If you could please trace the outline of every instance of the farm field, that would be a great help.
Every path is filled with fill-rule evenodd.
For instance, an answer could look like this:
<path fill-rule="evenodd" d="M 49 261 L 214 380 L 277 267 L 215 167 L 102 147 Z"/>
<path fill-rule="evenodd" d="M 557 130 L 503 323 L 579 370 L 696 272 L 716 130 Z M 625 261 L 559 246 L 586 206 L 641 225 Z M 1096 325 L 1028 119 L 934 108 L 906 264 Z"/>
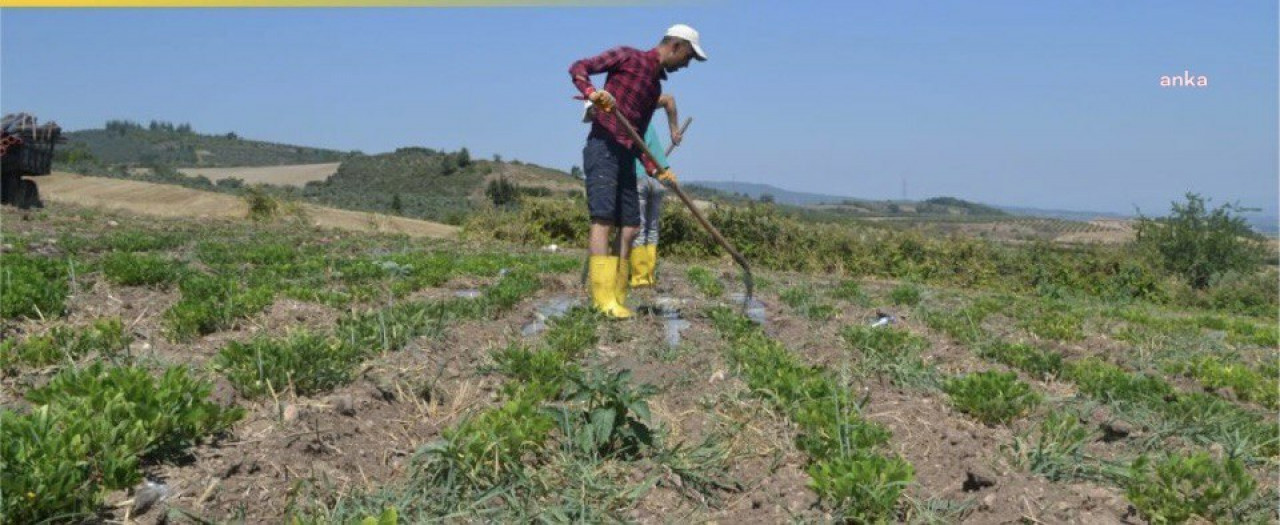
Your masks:
<path fill-rule="evenodd" d="M 41 190 L 55 204 L 37 212 L 3 208 L 3 340 L 0 344 L 3 477 L 1 512 L 6 522 L 349 523 L 394 512 L 401 521 L 851 522 L 976 523 L 1275 522 L 1280 439 L 1276 358 L 1280 328 L 1272 318 L 1088 296 L 1025 293 L 818 272 L 757 271 L 757 299 L 743 315 L 737 269 L 721 259 L 664 258 L 658 288 L 632 291 L 633 321 L 606 321 L 582 307 L 581 252 L 554 253 L 499 242 L 322 229 L 298 221 L 252 222 L 235 213 L 163 217 L 96 208 L 60 195 L 55 175 Z"/>
<path fill-rule="evenodd" d="M 281 186 L 305 186 L 308 182 L 323 181 L 337 172 L 340 162 L 328 163 L 291 165 L 218 168 L 184 168 L 177 170 L 186 175 L 193 176 L 203 176 L 214 182 L 224 179 L 233 178 L 239 178 L 246 184 L 269 184 Z"/>

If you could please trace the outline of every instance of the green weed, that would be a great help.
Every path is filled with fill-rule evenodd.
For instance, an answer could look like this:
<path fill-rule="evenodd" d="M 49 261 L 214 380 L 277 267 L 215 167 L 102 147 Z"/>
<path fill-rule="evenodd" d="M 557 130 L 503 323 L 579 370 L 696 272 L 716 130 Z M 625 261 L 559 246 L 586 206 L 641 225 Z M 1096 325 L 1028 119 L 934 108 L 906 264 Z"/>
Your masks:
<path fill-rule="evenodd" d="M 0 423 L 6 430 L 0 434 L 0 463 L 6 475 L 0 478 L 0 491 L 7 496 L 0 501 L 0 516 L 23 523 L 88 517 L 97 510 L 105 491 L 127 488 L 140 481 L 139 461 L 175 453 L 207 436 L 221 432 L 244 415 L 243 409 L 223 407 L 207 400 L 212 384 L 191 377 L 183 367 L 168 368 L 158 379 L 139 367 L 107 367 L 98 362 L 87 368 L 61 371 L 46 386 L 27 392 L 26 399 L 37 406 L 24 415 L 6 410 L 0 411 Z"/>
<path fill-rule="evenodd" d="M 994 341 L 979 347 L 978 353 L 981 357 L 993 360 L 1023 371 L 1043 379 L 1057 378 L 1062 372 L 1063 368 L 1063 355 L 1053 351 L 1040 349 L 1027 344 L 998 341 Z"/>
<path fill-rule="evenodd" d="M 264 288 L 245 289 L 242 285 L 229 278 L 209 276 L 204 274 L 189 274 L 178 284 L 183 298 L 165 313 L 165 322 L 171 337 L 178 341 L 184 341 L 231 327 L 234 321 L 259 312 L 269 306 L 273 297 L 271 290 Z"/>
<path fill-rule="evenodd" d="M 686 276 L 690 283 L 704 295 L 710 298 L 720 297 L 723 294 L 725 289 L 723 283 L 718 279 L 708 270 L 704 268 L 696 266 L 691 266 L 686 272 Z"/>
<path fill-rule="evenodd" d="M 805 365 L 776 341 L 767 337 L 750 321 L 723 308 L 715 308 L 709 313 L 717 329 L 730 344 L 729 356 L 754 392 L 767 398 L 799 427 L 797 446 L 811 457 L 809 471 L 816 491 L 852 521 L 883 520 L 891 517 L 902 489 L 913 477 L 910 465 L 898 458 L 877 455 L 872 452 L 889 440 L 890 434 L 884 427 L 862 418 L 859 405 L 850 391 L 823 369 Z M 858 334 L 867 346 L 890 352 L 917 344 L 902 335 Z"/>
<path fill-rule="evenodd" d="M 897 286 L 890 290 L 889 297 L 893 304 L 898 305 L 914 306 L 920 303 L 921 299 L 921 291 L 919 287 L 910 283 L 905 283 Z"/>
<path fill-rule="evenodd" d="M 857 369 L 861 373 L 887 378 L 895 385 L 920 389 L 931 389 L 939 387 L 940 377 L 935 368 L 924 362 L 918 354 L 929 346 L 928 341 L 903 329 L 884 327 L 872 327 L 856 325 L 843 328 L 840 334 L 851 348 L 861 353 L 864 358 L 857 363 Z"/>
<path fill-rule="evenodd" d="M 65 301 L 69 291 L 68 280 L 69 265 L 57 260 L 6 253 L 0 256 L 0 318 L 9 319 L 21 317 L 36 318 L 54 318 L 62 316 L 65 312 Z"/>
<path fill-rule="evenodd" d="M 89 327 L 78 329 L 66 326 L 55 326 L 45 334 L 32 336 L 21 342 L 11 339 L 0 342 L 0 368 L 8 368 L 17 362 L 31 366 L 46 366 L 65 361 L 75 361 L 86 355 L 95 352 L 103 356 L 110 356 L 127 349 L 132 340 L 132 336 L 124 332 L 123 323 L 118 319 L 99 319 Z"/>
<path fill-rule="evenodd" d="M 1220 461 L 1212 459 L 1207 453 L 1201 452 L 1186 456 L 1170 456 L 1154 462 L 1145 456 L 1134 462 L 1131 468 L 1131 481 L 1126 490 L 1127 498 L 1150 523 L 1184 523 L 1195 517 L 1213 521 L 1236 521 L 1236 508 L 1251 498 L 1256 488 L 1256 482 L 1248 473 L 1239 459 L 1230 458 Z"/>
<path fill-rule="evenodd" d="M 844 519 L 852 523 L 870 523 L 883 522 L 895 516 L 898 501 L 903 491 L 914 479 L 914 467 L 900 458 L 875 455 L 854 455 L 815 462 L 806 469 L 811 478 L 810 486 L 822 498 L 833 503 L 841 512 Z"/>
<path fill-rule="evenodd" d="M 1280 408 L 1280 385 L 1275 376 L 1265 376 L 1241 363 L 1230 363 L 1218 356 L 1209 355 L 1170 363 L 1163 368 L 1166 372 L 1194 378 L 1207 388 L 1212 389 L 1230 388 L 1238 399 L 1245 401 L 1253 401 L 1269 408 Z"/>
<path fill-rule="evenodd" d="M 960 411 L 970 415 L 989 425 L 1007 423 L 1033 410 L 1040 402 L 1041 396 L 1027 384 L 1018 380 L 1016 374 L 989 371 L 970 374 L 962 377 L 949 379 L 944 383 L 943 390 L 949 394 L 953 405 Z"/>
<path fill-rule="evenodd" d="M 1013 464 L 1052 481 L 1100 480 L 1123 481 L 1127 479 L 1127 473 L 1124 467 L 1090 457 L 1085 453 L 1085 446 L 1097 437 L 1094 432 L 1084 425 L 1076 415 L 1056 410 L 1048 413 L 1032 434 L 1019 434 L 1008 448 L 1013 460 Z"/>
<path fill-rule="evenodd" d="M 247 343 L 232 342 L 222 349 L 213 361 L 215 369 L 224 374 L 240 394 L 249 398 L 257 398 L 272 393 L 279 393 L 291 390 L 297 395 L 306 396 L 326 392 L 350 382 L 357 366 L 364 356 L 360 349 L 345 344 L 334 338 L 299 330 L 282 338 L 259 337 Z"/>
<path fill-rule="evenodd" d="M 101 265 L 104 276 L 111 282 L 126 286 L 170 285 L 180 280 L 185 270 L 185 265 L 158 256 L 125 252 L 116 252 L 104 257 L 101 261 Z"/>

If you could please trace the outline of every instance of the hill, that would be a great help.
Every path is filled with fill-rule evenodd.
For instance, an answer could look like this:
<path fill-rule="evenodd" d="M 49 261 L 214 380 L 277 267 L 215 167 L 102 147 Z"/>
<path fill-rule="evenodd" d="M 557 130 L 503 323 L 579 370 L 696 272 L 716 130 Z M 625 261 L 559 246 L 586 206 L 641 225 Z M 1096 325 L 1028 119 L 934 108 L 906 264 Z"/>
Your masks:
<path fill-rule="evenodd" d="M 66 134 L 67 143 L 59 149 L 58 160 L 71 161 L 88 156 L 108 164 L 145 165 L 164 165 L 174 167 L 212 167 L 263 166 L 338 162 L 352 154 L 333 150 L 244 139 L 233 133 L 217 135 L 196 133 L 186 124 L 175 126 L 170 123 L 153 121 L 147 126 L 128 121 L 108 121 L 104 128 L 73 131 Z"/>
<path fill-rule="evenodd" d="M 879 201 L 832 195 L 790 191 L 767 184 L 715 181 L 693 181 L 688 184 L 711 191 L 703 197 L 715 196 L 715 192 L 730 199 L 772 200 L 776 204 L 820 209 L 842 215 L 865 216 L 968 216 L 999 217 L 1009 214 L 997 207 L 972 202 L 952 197 L 936 197 L 920 201 Z"/>

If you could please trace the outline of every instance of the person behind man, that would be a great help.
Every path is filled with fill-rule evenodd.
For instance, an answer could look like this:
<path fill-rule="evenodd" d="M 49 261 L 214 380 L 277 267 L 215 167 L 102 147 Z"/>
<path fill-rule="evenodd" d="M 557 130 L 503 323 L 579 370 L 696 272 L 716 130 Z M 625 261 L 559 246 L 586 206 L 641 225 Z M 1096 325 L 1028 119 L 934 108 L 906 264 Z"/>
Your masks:
<path fill-rule="evenodd" d="M 647 129 L 661 94 L 661 82 L 671 73 L 687 67 L 692 59 L 705 60 L 697 31 L 686 25 L 678 24 L 669 28 L 659 44 L 647 52 L 624 46 L 611 49 L 599 55 L 574 62 L 569 70 L 573 83 L 586 99 L 593 103 L 597 111 L 583 151 L 586 192 L 590 218 L 588 275 L 593 307 L 613 318 L 630 318 L 632 314 L 625 304 L 629 280 L 627 263 L 630 247 L 640 227 L 635 161 L 639 158 L 647 175 L 666 181 L 675 181 L 675 175 L 670 169 L 643 155 L 617 118 L 626 118 L 635 129 Z M 591 84 L 590 75 L 608 73 L 603 89 L 598 90 Z M 617 242 L 610 246 L 609 238 L 615 227 L 620 228 Z"/>
<path fill-rule="evenodd" d="M 658 233 L 662 202 L 665 195 L 665 187 L 653 178 L 645 178 L 638 182 L 638 196 L 641 221 L 641 227 L 635 238 L 629 255 L 630 271 L 630 287 L 636 288 L 656 285 L 656 273 Z M 678 116 L 674 98 L 667 93 L 660 96 L 658 104 L 665 109 L 672 143 L 678 146 L 682 138 L 678 123 Z M 665 149 L 661 141 L 655 124 L 651 122 L 644 137 L 648 149 L 657 157 L 656 162 L 661 165 L 667 165 Z M 636 169 L 643 169 L 638 160 Z"/>

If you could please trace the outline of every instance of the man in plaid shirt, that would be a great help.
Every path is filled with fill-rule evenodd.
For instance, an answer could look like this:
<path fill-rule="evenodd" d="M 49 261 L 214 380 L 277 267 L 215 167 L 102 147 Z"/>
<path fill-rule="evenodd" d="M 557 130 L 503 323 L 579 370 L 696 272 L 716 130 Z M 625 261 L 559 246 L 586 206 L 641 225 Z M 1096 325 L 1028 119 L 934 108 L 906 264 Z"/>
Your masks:
<path fill-rule="evenodd" d="M 588 206 L 591 220 L 589 240 L 589 280 L 593 306 L 612 318 L 630 318 L 632 314 L 625 304 L 629 281 L 628 262 L 629 251 L 640 225 L 635 163 L 638 157 L 648 175 L 665 182 L 675 182 L 675 175 L 670 169 L 645 156 L 616 119 L 625 117 L 636 130 L 646 130 L 662 93 L 661 82 L 671 73 L 688 66 L 692 59 L 706 60 L 697 31 L 686 25 L 678 24 L 671 27 L 657 46 L 647 51 L 618 46 L 597 56 L 576 61 L 569 70 L 573 83 L 595 109 L 592 126 L 583 151 Z M 608 73 L 603 90 L 597 90 L 591 82 L 590 75 Z M 617 242 L 610 246 L 609 238 L 615 227 L 622 227 Z"/>

